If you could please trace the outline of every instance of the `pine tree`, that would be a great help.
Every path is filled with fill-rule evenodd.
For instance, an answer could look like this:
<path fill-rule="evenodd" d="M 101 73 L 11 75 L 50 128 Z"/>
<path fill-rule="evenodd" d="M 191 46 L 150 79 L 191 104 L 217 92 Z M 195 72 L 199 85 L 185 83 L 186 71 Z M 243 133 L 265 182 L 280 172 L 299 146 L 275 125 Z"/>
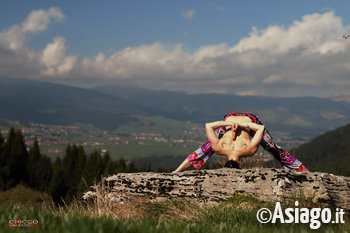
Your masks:
<path fill-rule="evenodd" d="M 51 195 L 54 202 L 58 204 L 63 204 L 63 199 L 67 192 L 67 188 L 66 181 L 64 175 L 64 171 L 62 162 L 60 158 L 57 158 L 54 164 L 53 165 L 53 173 L 51 181 L 48 190 Z"/>
<path fill-rule="evenodd" d="M 130 161 L 128 166 L 126 170 L 128 172 L 132 173 L 133 172 L 137 172 L 137 169 L 134 163 L 132 162 L 134 161 Z"/>
<path fill-rule="evenodd" d="M 120 161 L 115 162 L 116 171 L 115 171 L 116 173 L 125 172 L 127 171 L 127 167 L 126 162 L 123 157 L 118 160 Z"/>
<path fill-rule="evenodd" d="M 79 190 L 79 185 L 82 179 L 82 174 L 85 167 L 86 159 L 86 155 L 84 150 L 82 146 L 70 145 L 66 148 L 66 154 L 63 160 L 64 169 L 65 177 L 67 181 L 67 188 L 68 188 L 67 192 L 65 196 L 65 201 L 69 202 L 70 201 L 75 197 Z"/>
<path fill-rule="evenodd" d="M 5 140 L 0 131 L 0 190 L 4 190 L 5 183 L 4 178 L 5 174 L 4 173 L 5 165 L 5 161 L 4 150 L 4 146 Z"/>
<path fill-rule="evenodd" d="M 39 144 L 36 138 L 31 148 L 30 149 L 29 154 L 27 167 L 28 171 L 28 182 L 29 186 L 35 189 L 39 189 L 38 179 L 37 172 L 38 166 L 38 162 L 41 156 L 39 145 Z"/>
<path fill-rule="evenodd" d="M 110 157 L 109 152 L 108 151 L 104 156 L 103 160 L 104 164 L 104 169 L 103 176 L 107 176 L 113 174 L 116 169 L 115 164 L 115 162 L 114 164 Z"/>
<path fill-rule="evenodd" d="M 46 192 L 47 190 L 53 175 L 53 170 L 51 160 L 50 158 L 42 154 L 37 164 L 37 170 L 36 174 L 37 180 L 37 190 Z"/>
<path fill-rule="evenodd" d="M 29 186 L 37 190 L 42 191 L 47 191 L 48 186 L 52 177 L 52 166 L 50 158 L 42 154 L 40 150 L 39 144 L 37 139 L 35 139 L 33 144 L 29 152 L 29 161 L 27 166 L 28 172 L 28 182 Z"/>
<path fill-rule="evenodd" d="M 100 153 L 96 151 L 93 151 L 88 158 L 84 171 L 83 176 L 86 183 L 86 185 L 90 186 L 99 181 L 104 171 L 104 163 Z"/>
<path fill-rule="evenodd" d="M 66 148 L 66 152 L 63 158 L 62 165 L 63 175 L 65 182 L 66 189 L 64 194 L 63 197 L 66 202 L 69 202 L 69 198 L 70 199 L 73 192 L 74 191 L 71 191 L 73 183 L 74 183 L 73 179 L 74 168 L 76 160 L 77 154 L 77 149 L 76 145 L 73 145 L 69 144 Z"/>
<path fill-rule="evenodd" d="M 153 172 L 153 170 L 151 166 L 151 164 L 149 161 L 146 166 L 146 164 L 144 164 L 140 167 L 138 169 L 139 171 L 144 172 Z"/>
<path fill-rule="evenodd" d="M 28 155 L 26 147 L 23 136 L 20 130 L 16 130 L 12 127 L 10 128 L 7 140 L 4 146 L 2 155 L 4 162 L 3 169 L 3 185 L 2 189 L 5 190 L 11 188 L 20 183 L 27 183 L 28 179 L 27 166 L 28 159 Z"/>
<path fill-rule="evenodd" d="M 2 134 L 1 133 L 0 131 L 0 148 L 2 148 L 4 144 L 5 140 Z"/>

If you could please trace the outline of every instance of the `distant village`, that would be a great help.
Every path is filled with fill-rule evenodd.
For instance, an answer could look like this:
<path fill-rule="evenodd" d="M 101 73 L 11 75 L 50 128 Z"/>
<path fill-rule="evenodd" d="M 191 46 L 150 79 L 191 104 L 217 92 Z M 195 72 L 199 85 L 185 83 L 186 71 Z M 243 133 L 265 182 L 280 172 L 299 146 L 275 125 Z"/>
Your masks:
<path fill-rule="evenodd" d="M 205 133 L 203 129 L 194 129 L 190 131 L 185 131 L 183 136 L 166 136 L 159 133 L 141 132 L 142 133 L 128 132 L 119 132 L 98 130 L 93 128 L 87 130 L 85 127 L 75 126 L 50 125 L 31 123 L 25 127 L 20 127 L 25 138 L 25 142 L 28 148 L 32 145 L 35 139 L 37 139 L 41 147 L 47 150 L 43 153 L 54 154 L 63 153 L 66 146 L 70 143 L 85 146 L 102 148 L 101 151 L 103 153 L 107 152 L 107 148 L 114 145 L 127 145 L 131 144 L 142 145 L 151 145 L 155 143 L 172 143 L 183 144 L 185 148 L 187 143 L 196 143 L 199 145 L 205 141 Z M 282 146 L 288 148 L 292 148 L 302 144 L 311 140 L 309 137 L 291 138 L 293 137 L 285 137 L 276 141 Z M 4 137 L 8 134 L 8 129 L 1 128 L 1 132 Z M 194 132 L 200 132 L 200 134 L 194 134 Z"/>

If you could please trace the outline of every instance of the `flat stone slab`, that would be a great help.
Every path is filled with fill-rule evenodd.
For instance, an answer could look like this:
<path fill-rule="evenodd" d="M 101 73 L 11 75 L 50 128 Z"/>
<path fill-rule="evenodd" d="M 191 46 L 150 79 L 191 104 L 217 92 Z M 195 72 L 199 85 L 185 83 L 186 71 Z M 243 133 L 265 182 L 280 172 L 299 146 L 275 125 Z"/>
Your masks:
<path fill-rule="evenodd" d="M 159 200 L 179 198 L 187 198 L 206 203 L 214 203 L 231 197 L 235 194 L 244 194 L 253 196 L 261 200 L 270 200 L 280 201 L 286 198 L 294 198 L 302 196 L 309 198 L 318 203 L 325 203 L 331 206 L 350 210 L 350 177 L 338 176 L 332 174 L 317 172 L 301 173 L 293 171 L 287 171 L 283 169 L 260 168 L 252 169 L 235 169 L 224 168 L 212 170 L 197 170 L 185 171 L 177 174 L 145 172 L 141 173 L 122 173 L 105 178 L 97 185 L 91 187 L 91 191 L 84 194 L 83 199 L 87 199 L 98 196 L 113 202 L 117 202 L 129 200 L 136 197 L 141 197 L 156 201 Z"/>

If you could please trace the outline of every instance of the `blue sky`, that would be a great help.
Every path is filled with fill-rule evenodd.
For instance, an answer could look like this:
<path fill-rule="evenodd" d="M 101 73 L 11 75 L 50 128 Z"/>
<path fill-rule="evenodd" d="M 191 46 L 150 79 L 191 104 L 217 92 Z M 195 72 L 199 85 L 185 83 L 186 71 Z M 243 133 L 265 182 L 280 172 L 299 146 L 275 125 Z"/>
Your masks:
<path fill-rule="evenodd" d="M 263 1 L 141 1 L 96 1 L 34 0 L 30 1 L 4 0 L 0 4 L 0 76 L 23 77 L 86 87 L 96 85 L 126 83 L 153 88 L 199 92 L 211 92 L 247 95 L 265 95 L 288 96 L 313 95 L 318 96 L 344 95 L 349 92 L 349 45 L 350 41 L 343 39 L 342 35 L 350 33 L 349 1 L 328 1 L 324 0 L 298 1 L 269 0 Z"/>

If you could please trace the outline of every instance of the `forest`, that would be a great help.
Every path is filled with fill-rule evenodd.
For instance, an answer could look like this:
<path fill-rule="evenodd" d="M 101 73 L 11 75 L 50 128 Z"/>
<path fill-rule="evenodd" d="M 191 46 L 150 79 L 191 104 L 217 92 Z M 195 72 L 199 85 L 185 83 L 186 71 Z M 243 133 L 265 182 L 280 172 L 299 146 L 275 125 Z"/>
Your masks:
<path fill-rule="evenodd" d="M 38 141 L 36 139 L 31 147 L 27 149 L 21 130 L 10 128 L 7 139 L 0 134 L 0 191 L 8 190 L 20 184 L 38 191 L 48 193 L 56 204 L 70 203 L 74 198 L 78 197 L 92 185 L 98 182 L 103 177 L 112 174 L 123 172 L 149 171 L 151 168 L 142 167 L 137 169 L 132 161 L 127 161 L 122 158 L 116 161 L 112 161 L 108 152 L 103 154 L 97 151 L 93 151 L 88 156 L 81 145 L 70 144 L 66 147 L 64 157 L 58 157 L 54 162 L 47 156 L 41 153 Z"/>

